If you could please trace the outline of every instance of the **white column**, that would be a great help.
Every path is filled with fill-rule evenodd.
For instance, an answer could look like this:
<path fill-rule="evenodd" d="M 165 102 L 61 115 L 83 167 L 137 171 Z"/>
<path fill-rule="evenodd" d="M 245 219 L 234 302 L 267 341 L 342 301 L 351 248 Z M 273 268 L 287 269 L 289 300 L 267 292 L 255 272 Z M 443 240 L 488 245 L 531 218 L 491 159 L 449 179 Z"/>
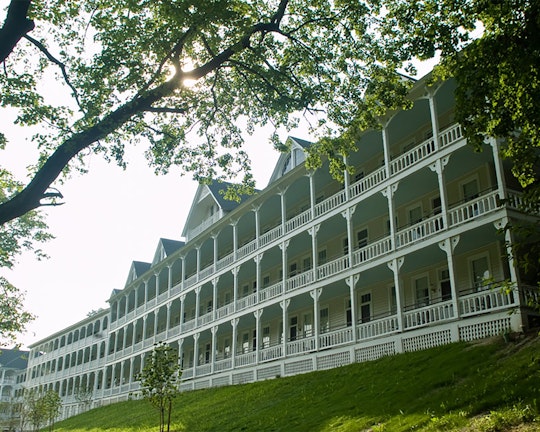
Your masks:
<path fill-rule="evenodd" d="M 280 197 L 281 209 L 281 215 L 282 235 L 286 234 L 285 233 L 286 215 L 286 197 L 285 195 L 287 188 L 283 189 L 281 189 L 279 193 Z"/>
<path fill-rule="evenodd" d="M 312 240 L 312 265 L 313 279 L 315 282 L 318 278 L 318 273 L 317 269 L 318 265 L 318 258 L 317 233 L 320 227 L 320 224 L 317 224 L 307 230 L 310 235 Z"/>
<path fill-rule="evenodd" d="M 430 165 L 430 169 L 437 174 L 438 181 L 439 193 L 441 201 L 441 210 L 443 221 L 443 226 L 448 229 L 448 202 L 445 184 L 444 172 L 444 168 L 447 164 L 449 160 L 450 154 L 441 159 L 439 159 L 434 163 Z"/>
<path fill-rule="evenodd" d="M 390 231 L 390 236 L 392 240 L 392 248 L 396 249 L 398 245 L 396 243 L 396 234 L 397 230 L 396 223 L 394 203 L 393 196 L 398 186 L 398 182 L 395 183 L 386 187 L 386 189 L 382 191 L 383 195 L 387 198 L 388 202 L 388 208 Z"/>
<path fill-rule="evenodd" d="M 200 335 L 200 333 L 196 333 L 193 335 L 194 343 L 194 351 L 193 370 L 193 375 L 195 378 L 197 370 L 197 367 L 199 363 L 198 357 L 199 353 L 199 346 L 198 342 Z"/>
<path fill-rule="evenodd" d="M 172 302 L 169 301 L 166 306 L 167 308 L 166 320 L 166 324 L 165 329 L 167 337 L 170 329 L 170 320 L 171 312 Z"/>
<path fill-rule="evenodd" d="M 185 288 L 185 282 L 186 268 L 185 257 L 182 256 L 181 259 L 182 264 L 181 265 L 181 272 L 182 270 L 181 279 L 181 290 L 183 291 Z"/>
<path fill-rule="evenodd" d="M 260 363 L 259 362 L 260 355 L 261 335 L 261 318 L 263 311 L 263 309 L 259 309 L 254 312 L 254 316 L 256 320 L 256 364 Z"/>
<path fill-rule="evenodd" d="M 169 293 L 172 288 L 172 264 L 170 264 L 167 266 L 168 270 L 168 287 Z"/>
<path fill-rule="evenodd" d="M 399 271 L 402 266 L 404 261 L 404 256 L 399 258 L 395 258 L 391 261 L 387 263 L 390 270 L 392 270 L 394 277 L 394 287 L 396 295 L 396 304 L 398 325 L 400 331 L 404 331 L 403 312 L 403 288 L 400 282 Z"/>
<path fill-rule="evenodd" d="M 237 257 L 238 243 L 237 222 L 239 222 L 236 220 L 231 222 L 231 225 L 233 229 L 233 253 L 234 259 L 236 262 Z"/>
<path fill-rule="evenodd" d="M 351 310 L 351 321 L 353 336 L 353 340 L 356 341 L 357 337 L 356 327 L 357 325 L 357 313 L 356 309 L 357 305 L 355 287 L 359 279 L 359 274 L 354 275 L 350 276 L 346 279 L 346 282 L 349 287 L 350 292 Z"/>
<path fill-rule="evenodd" d="M 388 123 L 383 126 L 382 131 L 383 150 L 384 154 L 385 166 L 386 174 L 386 178 L 389 179 L 391 175 L 390 165 L 391 161 L 390 146 L 389 141 L 388 128 L 387 130 L 388 124 Z"/>
<path fill-rule="evenodd" d="M 211 373 L 213 374 L 215 370 L 216 352 L 216 335 L 218 328 L 218 326 L 213 326 L 211 329 L 212 338 L 211 357 Z"/>
<path fill-rule="evenodd" d="M 320 343 L 319 339 L 320 333 L 320 322 L 319 299 L 322 292 L 322 288 L 318 288 L 310 291 L 310 295 L 313 299 L 314 317 L 314 326 L 315 346 L 315 350 L 318 351 L 320 347 Z"/>
<path fill-rule="evenodd" d="M 259 247 L 260 229 L 260 216 L 259 211 L 261 206 L 260 205 L 252 208 L 255 216 L 255 239 L 257 247 L 258 248 Z"/>
<path fill-rule="evenodd" d="M 352 216 L 355 210 L 355 206 L 352 206 L 341 213 L 344 218 L 345 218 L 347 231 L 348 250 L 348 254 L 349 268 L 353 266 L 353 249 L 355 244 L 352 225 Z"/>
<path fill-rule="evenodd" d="M 198 322 L 200 305 L 200 295 L 201 287 L 199 286 L 195 288 L 196 300 L 195 320 L 195 326 L 198 326 Z"/>
<path fill-rule="evenodd" d="M 218 236 L 217 234 L 213 234 L 212 236 L 213 242 L 213 266 L 214 272 L 217 271 L 218 253 Z"/>
<path fill-rule="evenodd" d="M 348 201 L 350 197 L 349 187 L 350 185 L 350 176 L 347 167 L 347 157 L 345 156 L 344 155 L 343 160 L 345 165 L 344 176 L 344 185 L 345 199 Z"/>
<path fill-rule="evenodd" d="M 217 301 L 218 303 L 217 296 L 217 286 L 219 279 L 219 277 L 216 278 L 212 280 L 213 290 L 213 320 L 216 320 L 217 316 Z"/>
<path fill-rule="evenodd" d="M 428 97 L 430 112 L 431 121 L 433 138 L 436 150 L 440 148 L 439 135 L 439 125 L 437 111 L 436 102 L 434 98 L 435 94 L 438 89 L 438 87 L 428 90 Z"/>
<path fill-rule="evenodd" d="M 184 294 L 180 296 L 180 317 L 179 334 L 182 334 L 183 328 L 184 319 L 185 309 L 185 301 L 186 295 Z"/>
<path fill-rule="evenodd" d="M 231 324 L 233 329 L 232 340 L 232 357 L 231 362 L 233 371 L 236 365 L 236 357 L 237 337 L 237 327 L 239 320 L 238 318 L 233 318 L 235 319 L 231 320 Z"/>
<path fill-rule="evenodd" d="M 236 267 L 230 270 L 233 275 L 233 293 L 234 311 L 236 311 L 238 298 L 238 277 L 239 267 Z"/>
<path fill-rule="evenodd" d="M 200 265 L 200 250 L 201 246 L 199 244 L 196 248 L 196 280 L 199 281 Z"/>
<path fill-rule="evenodd" d="M 287 310 L 290 303 L 290 299 L 280 301 L 280 305 L 282 309 L 283 328 L 282 341 L 282 356 L 286 358 L 287 352 L 287 341 L 288 319 L 288 315 Z"/>
<path fill-rule="evenodd" d="M 260 264 L 263 257 L 263 253 L 259 253 L 261 254 L 257 254 L 254 258 L 254 261 L 256 265 L 256 284 L 257 302 L 259 299 L 259 294 L 261 287 L 261 264 Z"/>
<path fill-rule="evenodd" d="M 458 301 L 457 282 L 454 263 L 454 258 L 453 253 L 455 248 L 459 242 L 461 236 L 457 235 L 446 239 L 438 243 L 441 250 L 445 252 L 447 256 L 447 262 L 451 287 L 452 299 L 452 305 L 454 312 L 455 319 L 460 317 L 460 313 Z"/>
<path fill-rule="evenodd" d="M 490 138 L 489 141 L 492 148 L 495 172 L 496 174 L 498 191 L 500 199 L 506 199 L 506 183 L 504 175 L 504 170 L 502 162 L 500 155 L 500 151 L 499 144 L 498 140 L 494 138 Z"/>
<path fill-rule="evenodd" d="M 289 240 L 279 244 L 279 246 L 282 252 L 282 292 L 285 293 L 286 291 L 286 281 L 288 277 L 287 276 L 287 248 L 289 244 Z"/>

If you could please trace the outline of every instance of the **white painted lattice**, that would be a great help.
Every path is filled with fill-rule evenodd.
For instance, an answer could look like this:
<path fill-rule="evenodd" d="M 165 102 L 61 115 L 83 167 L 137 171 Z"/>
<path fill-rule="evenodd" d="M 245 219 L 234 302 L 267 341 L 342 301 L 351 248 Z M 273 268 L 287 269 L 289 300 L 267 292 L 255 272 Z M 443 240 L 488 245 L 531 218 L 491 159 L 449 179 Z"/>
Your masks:
<path fill-rule="evenodd" d="M 460 340 L 466 341 L 470 341 L 484 338 L 498 335 L 509 329 L 511 326 L 511 320 L 509 317 L 491 321 L 465 326 L 459 328 L 459 336 Z"/>
<path fill-rule="evenodd" d="M 394 341 L 382 344 L 376 345 L 369 347 L 357 349 L 355 351 L 355 362 L 362 362 L 375 360 L 384 356 L 396 355 L 395 345 Z"/>
<path fill-rule="evenodd" d="M 451 343 L 452 342 L 450 330 L 445 330 L 418 336 L 410 338 L 403 339 L 403 350 L 406 352 L 417 351 L 435 347 Z"/>
<path fill-rule="evenodd" d="M 271 378 L 275 378 L 275 377 L 280 375 L 281 373 L 281 368 L 278 364 L 274 366 L 258 370 L 257 373 L 257 378 L 258 380 L 262 380 Z"/>
<path fill-rule="evenodd" d="M 293 375 L 313 371 L 313 364 L 311 359 L 305 359 L 307 360 L 298 361 L 290 363 L 285 365 L 285 375 Z"/>
<path fill-rule="evenodd" d="M 350 356 L 350 352 L 346 351 L 347 352 L 342 352 L 334 354 L 322 356 L 317 358 L 317 370 L 321 370 L 334 368 L 350 364 L 351 362 Z"/>
<path fill-rule="evenodd" d="M 246 372 L 239 373 L 233 375 L 232 380 L 233 384 L 240 384 L 254 381 L 254 376 L 253 371 L 248 371 Z"/>

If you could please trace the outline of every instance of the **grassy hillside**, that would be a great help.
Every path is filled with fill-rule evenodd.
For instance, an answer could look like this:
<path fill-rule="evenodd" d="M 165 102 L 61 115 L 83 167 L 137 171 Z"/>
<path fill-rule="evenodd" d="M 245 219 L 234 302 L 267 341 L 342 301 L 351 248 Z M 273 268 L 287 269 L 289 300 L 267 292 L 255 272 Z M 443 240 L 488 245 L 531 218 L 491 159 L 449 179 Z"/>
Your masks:
<path fill-rule="evenodd" d="M 182 393 L 175 403 L 171 431 L 287 431 L 332 432 L 373 431 L 500 431 L 540 431 L 540 339 L 535 337 L 505 344 L 500 340 L 471 345 L 460 343 L 416 353 L 409 353 L 331 370 L 249 384 Z M 145 401 L 138 400 L 116 404 L 90 411 L 57 424 L 56 431 L 84 432 L 157 431 L 158 413 Z"/>

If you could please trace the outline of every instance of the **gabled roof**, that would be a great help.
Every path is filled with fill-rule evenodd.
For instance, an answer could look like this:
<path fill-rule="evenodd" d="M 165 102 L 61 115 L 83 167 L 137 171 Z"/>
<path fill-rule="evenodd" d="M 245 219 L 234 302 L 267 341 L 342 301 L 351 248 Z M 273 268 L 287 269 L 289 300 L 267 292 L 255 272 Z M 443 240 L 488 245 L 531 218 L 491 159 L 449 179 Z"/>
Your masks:
<path fill-rule="evenodd" d="M 235 185 L 231 183 L 214 180 L 209 184 L 199 184 L 192 203 L 182 234 L 186 238 L 190 230 L 194 229 L 206 220 L 210 216 L 206 213 L 210 206 L 215 204 L 223 213 L 229 213 L 235 209 L 252 195 L 240 195 L 240 202 L 225 199 L 224 195 L 228 188 Z"/>
<path fill-rule="evenodd" d="M 29 351 L 20 350 L 16 349 L 0 349 L 0 368 L 6 368 L 22 370 L 26 369 L 28 361 L 28 355 Z"/>
<path fill-rule="evenodd" d="M 138 261 L 133 261 L 131 265 L 127 280 L 125 285 L 131 284 L 130 283 L 138 278 L 148 270 L 150 269 L 151 265 L 152 264 L 144 262 Z"/>
<path fill-rule="evenodd" d="M 158 263 L 175 252 L 176 251 L 184 246 L 186 242 L 174 240 L 162 238 L 160 238 L 154 254 L 154 257 L 152 261 L 152 266 Z"/>
<path fill-rule="evenodd" d="M 288 137 L 286 143 L 287 151 L 281 153 L 271 176 L 268 184 L 272 183 L 281 177 L 287 172 L 304 162 L 306 149 L 310 147 L 313 143 L 309 141 L 294 137 Z M 303 157 L 299 157 L 300 154 Z"/>

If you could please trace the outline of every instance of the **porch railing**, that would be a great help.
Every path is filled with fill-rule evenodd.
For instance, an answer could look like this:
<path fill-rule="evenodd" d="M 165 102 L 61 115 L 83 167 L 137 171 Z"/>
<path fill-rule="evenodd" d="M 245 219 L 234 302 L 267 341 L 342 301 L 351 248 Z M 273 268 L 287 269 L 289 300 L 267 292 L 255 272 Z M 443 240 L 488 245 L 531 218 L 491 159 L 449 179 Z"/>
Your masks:
<path fill-rule="evenodd" d="M 381 319 L 375 320 L 365 323 L 359 324 L 356 329 L 357 333 L 357 339 L 360 340 L 367 339 L 384 335 L 395 332 L 399 330 L 399 325 L 398 320 L 396 315 L 394 315 L 389 317 Z"/>
<path fill-rule="evenodd" d="M 347 344 L 353 341 L 354 337 L 352 327 L 348 327 L 346 328 L 337 330 L 319 335 L 319 348 L 328 348 L 337 346 Z"/>
<path fill-rule="evenodd" d="M 437 304 L 425 306 L 421 308 L 406 312 L 403 315 L 405 329 L 409 329 L 426 325 L 432 323 L 443 321 L 451 319 L 455 316 L 452 301 L 445 301 Z"/>
<path fill-rule="evenodd" d="M 493 191 L 449 210 L 448 213 L 449 226 L 454 226 L 462 223 L 497 209 L 499 207 L 498 196 L 498 191 Z"/>
<path fill-rule="evenodd" d="M 490 312 L 495 310 L 508 308 L 510 306 L 517 306 L 517 294 L 512 290 L 508 291 L 501 287 L 495 287 L 459 297 L 459 307 L 461 316 L 467 316 Z"/>

